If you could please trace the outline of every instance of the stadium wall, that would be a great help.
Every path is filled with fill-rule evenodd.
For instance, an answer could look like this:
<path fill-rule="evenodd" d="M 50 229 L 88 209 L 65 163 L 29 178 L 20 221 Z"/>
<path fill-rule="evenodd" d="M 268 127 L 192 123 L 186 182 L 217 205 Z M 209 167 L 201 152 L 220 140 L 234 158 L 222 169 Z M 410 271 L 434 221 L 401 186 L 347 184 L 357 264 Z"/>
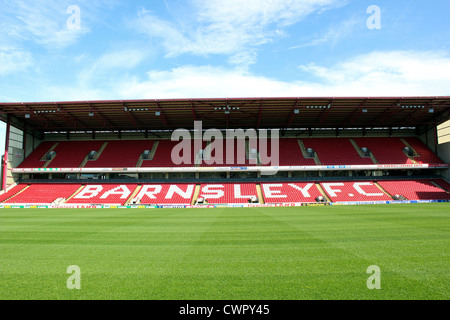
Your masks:
<path fill-rule="evenodd" d="M 42 141 L 42 140 L 28 133 L 27 133 L 25 137 L 24 146 L 24 150 L 25 158 L 29 156 L 31 152 L 39 146 Z"/>
<path fill-rule="evenodd" d="M 439 126 L 431 128 L 423 134 L 418 137 L 428 146 L 430 150 L 437 154 L 445 163 L 450 163 L 450 120 Z M 441 175 L 450 182 L 450 169 L 440 171 Z"/>
<path fill-rule="evenodd" d="M 450 120 L 438 126 L 438 140 L 440 144 L 445 143 L 449 143 L 450 141 Z"/>
<path fill-rule="evenodd" d="M 449 142 L 443 143 L 438 144 L 438 154 L 442 160 L 443 160 L 447 163 L 450 163 L 450 140 Z M 450 181 L 450 167 L 449 169 L 443 170 L 442 173 L 443 173 L 442 176 L 448 180 L 446 181 Z"/>

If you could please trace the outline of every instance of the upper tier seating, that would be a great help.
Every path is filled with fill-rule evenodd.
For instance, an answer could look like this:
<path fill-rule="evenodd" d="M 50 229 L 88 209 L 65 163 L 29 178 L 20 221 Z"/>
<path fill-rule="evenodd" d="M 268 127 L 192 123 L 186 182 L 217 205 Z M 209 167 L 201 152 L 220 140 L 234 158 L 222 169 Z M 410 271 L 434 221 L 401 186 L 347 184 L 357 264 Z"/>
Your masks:
<path fill-rule="evenodd" d="M 177 160 L 172 158 L 172 151 L 180 142 L 178 141 L 160 140 L 157 147 L 157 148 L 152 160 L 143 160 L 141 167 L 190 167 L 194 167 L 194 152 L 191 152 L 191 154 L 188 158 L 190 159 L 189 163 L 185 164 L 185 163 L 176 164 L 173 160 Z M 182 154 L 179 156 L 181 157 L 184 155 Z"/>
<path fill-rule="evenodd" d="M 120 167 L 126 168 L 129 167 L 136 167 L 142 153 L 146 150 L 152 151 L 153 141 L 149 140 L 120 140 L 118 141 L 109 141 L 97 160 L 89 160 L 84 167 L 89 168 L 97 168 Z"/>
<path fill-rule="evenodd" d="M 56 153 L 56 155 L 47 167 L 51 168 L 76 168 L 80 166 L 90 151 L 98 151 L 104 142 L 98 141 L 62 141 L 64 142 L 59 142 L 57 146 L 54 150 Z"/>
<path fill-rule="evenodd" d="M 312 166 L 316 165 L 316 164 L 313 158 L 305 158 L 302 153 L 298 140 L 294 138 L 283 138 L 279 140 L 279 166 Z M 270 158 L 271 140 L 268 139 L 268 153 Z"/>
<path fill-rule="evenodd" d="M 17 167 L 20 168 L 40 168 L 44 165 L 46 161 L 42 160 L 41 160 L 55 143 L 56 142 L 50 141 L 43 141 L 34 151 L 30 153 L 26 159 Z"/>
<path fill-rule="evenodd" d="M 357 144 L 360 148 L 367 147 L 371 152 L 380 164 L 411 164 L 413 163 L 403 151 L 403 148 L 407 146 L 398 138 L 384 138 L 356 138 L 354 139 Z"/>
<path fill-rule="evenodd" d="M 209 160 L 207 153 L 207 143 L 204 141 L 203 148 L 205 151 L 205 158 L 201 165 L 203 167 L 211 167 L 234 166 L 253 166 L 257 165 L 256 159 L 252 162 L 249 158 L 249 154 L 244 140 L 238 141 L 235 138 L 234 143 L 230 143 L 231 140 L 224 139 L 222 142 L 222 149 L 215 150 L 213 149 L 210 150 L 211 154 Z M 211 148 L 213 144 L 209 147 Z"/>
<path fill-rule="evenodd" d="M 405 139 L 418 154 L 418 156 L 413 159 L 419 163 L 437 164 L 441 164 L 444 162 L 435 154 L 421 141 L 417 138 L 405 138 Z"/>
<path fill-rule="evenodd" d="M 306 148 L 312 148 L 317 154 L 322 165 L 374 165 L 373 161 L 369 158 L 361 157 L 356 150 L 348 138 L 311 138 L 302 140 Z"/>
<path fill-rule="evenodd" d="M 203 141 L 198 147 L 191 139 L 191 151 L 186 163 L 178 163 L 176 158 L 172 159 L 172 150 L 175 157 L 184 156 L 177 154 L 175 147 L 180 148 L 179 141 L 161 140 L 157 141 L 147 140 L 122 140 L 118 141 L 109 141 L 106 147 L 96 160 L 90 160 L 85 164 L 85 168 L 115 167 L 120 168 L 138 166 L 141 154 L 146 150 L 152 151 L 153 145 L 157 143 L 156 150 L 152 158 L 141 162 L 141 167 L 189 167 L 198 166 L 195 162 L 198 157 L 200 149 L 206 150 L 207 142 Z M 380 164 L 411 164 L 415 161 L 419 163 L 440 164 L 444 163 L 417 138 L 404 138 L 414 148 L 419 155 L 411 159 L 402 151 L 407 145 L 399 138 L 353 138 L 358 148 L 367 147 Z M 367 157 L 361 157 L 349 138 L 302 138 L 305 149 L 312 148 L 316 153 L 321 165 L 374 165 L 372 159 Z M 79 167 L 90 151 L 100 149 L 104 141 L 64 141 L 58 143 L 55 149 L 56 155 L 47 167 L 56 168 Z M 299 139 L 291 138 L 280 138 L 279 143 L 279 166 L 313 166 L 317 163 L 313 158 L 305 158 L 299 145 Z M 201 166 L 205 167 L 220 166 L 254 166 L 259 164 L 256 160 L 250 160 L 250 149 L 238 156 L 238 141 L 234 141 L 234 152 L 227 152 L 227 143 L 224 139 L 220 158 L 223 163 L 207 163 L 208 152 L 205 152 Z M 41 168 L 46 162 L 41 160 L 56 142 L 42 142 L 19 166 L 19 168 Z M 271 158 L 271 140 L 268 138 L 268 157 Z M 210 155 L 217 158 L 220 151 L 216 150 Z M 263 165 L 276 165 L 273 158 L 271 163 Z M 262 156 L 261 151 L 257 145 L 257 152 Z"/>

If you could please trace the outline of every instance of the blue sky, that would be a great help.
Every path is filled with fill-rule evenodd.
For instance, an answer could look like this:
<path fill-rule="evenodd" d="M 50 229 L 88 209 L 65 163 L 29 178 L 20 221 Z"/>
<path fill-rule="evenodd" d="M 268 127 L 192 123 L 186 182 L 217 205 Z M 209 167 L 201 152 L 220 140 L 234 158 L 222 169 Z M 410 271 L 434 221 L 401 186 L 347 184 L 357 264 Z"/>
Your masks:
<path fill-rule="evenodd" d="M 286 96 L 357 96 L 448 95 L 450 84 L 450 2 L 446 0 L 419 1 L 415 0 L 244 0 L 168 0 L 164 1 L 66 0 L 46 0 L 10 1 L 0 0 L 0 101 L 9 102 L 115 99 Z M 369 29 L 366 22 L 373 17 L 366 9 L 375 4 L 380 10 L 380 29 Z M 79 11 L 70 10 L 72 5 Z"/>
<path fill-rule="evenodd" d="M 234 97 L 295 96 L 373 96 L 450 95 L 450 1 L 446 0 L 240 0 L 154 0 L 150 1 L 84 0 L 0 0 L 0 102 L 15 102 L 113 99 Z M 374 5 L 380 9 L 379 20 L 373 11 L 368 12 L 368 8 Z M 379 23 L 379 28 L 368 28 L 368 21 Z"/>

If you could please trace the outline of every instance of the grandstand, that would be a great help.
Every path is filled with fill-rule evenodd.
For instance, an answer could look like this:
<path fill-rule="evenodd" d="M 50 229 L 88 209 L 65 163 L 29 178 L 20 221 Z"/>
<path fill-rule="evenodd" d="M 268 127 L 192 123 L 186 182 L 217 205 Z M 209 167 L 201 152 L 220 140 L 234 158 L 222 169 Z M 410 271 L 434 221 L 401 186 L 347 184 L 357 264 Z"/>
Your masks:
<path fill-rule="evenodd" d="M 450 201 L 450 142 L 439 144 L 437 127 L 450 118 L 450 97 L 416 97 L 356 98 L 258 98 L 91 101 L 24 103 L 0 103 L 0 119 L 7 124 L 4 158 L 2 164 L 2 189 L 0 196 L 0 206 L 42 205 L 63 207 L 84 206 L 184 206 L 209 205 L 254 206 L 361 203 L 383 203 L 397 201 Z M 266 129 L 270 134 L 266 145 L 259 140 L 257 144 L 252 144 L 250 130 L 259 134 Z M 225 136 L 225 140 L 202 139 L 209 129 L 216 129 Z M 190 141 L 171 139 L 176 129 L 182 129 L 193 137 Z M 243 140 L 226 135 L 239 129 L 245 130 Z M 189 149 L 178 150 L 183 141 Z M 195 127 L 195 121 L 201 121 L 201 130 Z M 174 151 L 182 162 L 173 158 Z"/>

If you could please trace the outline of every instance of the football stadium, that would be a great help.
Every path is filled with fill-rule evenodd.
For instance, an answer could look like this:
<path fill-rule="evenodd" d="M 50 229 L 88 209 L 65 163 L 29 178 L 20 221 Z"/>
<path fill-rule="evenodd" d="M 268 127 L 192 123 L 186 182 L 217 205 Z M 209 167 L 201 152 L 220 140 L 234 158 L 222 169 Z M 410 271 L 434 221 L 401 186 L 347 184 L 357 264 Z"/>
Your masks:
<path fill-rule="evenodd" d="M 2 189 L 0 196 L 1 299 L 85 299 L 214 300 L 407 299 L 430 299 L 445 300 L 450 297 L 448 271 L 449 256 L 450 144 L 448 140 L 450 97 L 315 97 L 163 99 L 0 103 L 0 119 L 6 124 L 5 151 L 2 161 Z M 69 290 L 70 266 L 79 269 L 78 290 Z"/>

